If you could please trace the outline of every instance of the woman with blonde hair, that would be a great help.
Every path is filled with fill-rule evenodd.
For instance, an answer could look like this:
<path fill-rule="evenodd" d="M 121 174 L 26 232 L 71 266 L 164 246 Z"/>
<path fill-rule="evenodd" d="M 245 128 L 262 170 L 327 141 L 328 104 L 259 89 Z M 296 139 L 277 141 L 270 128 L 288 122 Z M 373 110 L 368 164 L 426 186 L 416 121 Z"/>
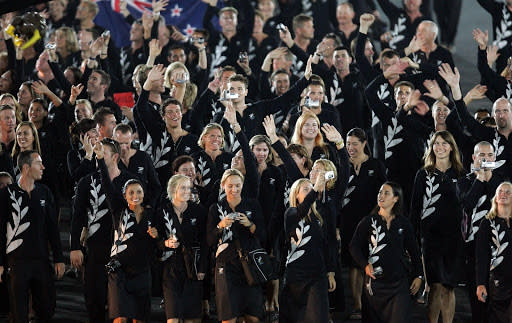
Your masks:
<path fill-rule="evenodd" d="M 417 172 L 413 188 L 410 212 L 410 217 L 416 231 L 422 242 L 426 279 L 430 287 L 430 292 L 428 302 L 428 314 L 431 322 L 436 322 L 441 312 L 444 322 L 452 322 L 455 310 L 455 297 L 454 288 L 458 283 L 461 261 L 463 241 L 460 226 L 462 215 L 462 208 L 457 196 L 456 187 L 457 180 L 465 174 L 460 158 L 458 147 L 452 135 L 447 131 L 438 131 L 433 136 L 424 158 L 424 167 Z"/>
<path fill-rule="evenodd" d="M 38 134 L 37 130 L 35 126 L 32 122 L 28 121 L 21 121 L 16 128 L 16 138 L 11 155 L 14 165 L 15 176 L 17 179 L 21 175 L 20 170 L 17 166 L 17 158 L 20 152 L 28 150 L 36 150 L 41 156 L 41 148 Z"/>
<path fill-rule="evenodd" d="M 21 106 L 18 101 L 16 97 L 13 94 L 9 93 L 4 93 L 0 95 L 0 105 L 6 104 L 11 106 L 15 108 L 16 119 L 17 123 L 21 122 L 22 120 L 22 115 Z"/>
<path fill-rule="evenodd" d="M 510 220 L 512 217 L 512 183 L 507 181 L 502 183 L 497 187 L 496 192 L 492 200 L 492 205 L 491 209 L 487 215 L 481 222 L 476 238 L 476 283 L 477 287 L 476 292 L 479 301 L 488 303 L 488 311 L 487 316 L 490 322 L 510 322 L 512 310 L 512 246 L 512 233 Z"/>
<path fill-rule="evenodd" d="M 209 123 L 203 130 L 197 143 L 201 150 L 198 152 L 193 154 L 192 156 L 196 161 L 197 169 L 200 180 L 200 184 L 204 187 L 204 191 L 206 195 L 215 194 L 214 183 L 221 178 L 223 172 L 228 169 L 234 156 L 232 153 L 223 151 L 224 139 L 224 133 L 223 128 L 220 124 L 214 123 Z"/>
<path fill-rule="evenodd" d="M 258 322 L 262 317 L 262 305 L 263 301 L 261 286 L 250 286 L 247 281 L 242 266 L 238 250 L 249 251 L 257 249 L 265 239 L 265 230 L 262 219 L 261 208 L 257 200 L 250 198 L 242 198 L 242 191 L 244 183 L 244 177 L 237 169 L 227 169 L 222 176 L 221 186 L 227 195 L 217 203 L 212 205 L 209 210 L 207 226 L 207 236 L 208 244 L 216 249 L 215 289 L 218 317 L 223 323 L 235 323 L 238 317 L 245 316 L 245 321 L 249 323 Z"/>
<path fill-rule="evenodd" d="M 291 143 L 300 144 L 306 147 L 309 155 L 313 161 L 319 158 L 325 158 L 329 159 L 330 153 L 328 146 L 325 143 L 321 132 L 320 131 L 320 122 L 317 116 L 312 112 L 308 111 L 304 111 L 295 124 L 295 128 L 291 139 Z"/>
<path fill-rule="evenodd" d="M 325 213 L 317 209 L 318 202 L 322 200 L 326 183 L 325 172 L 320 172 L 316 178 L 314 186 L 309 179 L 300 179 L 294 182 L 290 191 L 290 207 L 286 210 L 284 218 L 285 237 L 288 251 L 284 278 L 285 284 L 279 301 L 280 307 L 279 322 L 329 322 L 329 305 L 328 292 L 336 290 L 335 272 L 336 264 L 336 245 L 335 228 L 336 218 L 334 213 L 329 212 Z"/>
<path fill-rule="evenodd" d="M 182 103 L 182 113 L 183 117 L 182 122 L 182 127 L 189 131 L 193 121 L 192 119 L 191 108 L 197 96 L 197 87 L 194 83 L 190 82 L 190 74 L 186 66 L 180 62 L 173 62 L 166 69 L 164 77 L 164 86 L 169 89 L 169 94 Z"/>
<path fill-rule="evenodd" d="M 177 174 L 170 178 L 167 187 L 167 198 L 157 214 L 157 226 L 160 238 L 159 248 L 162 252 L 160 259 L 163 263 L 163 270 L 162 285 L 167 323 L 174 323 L 183 320 L 187 322 L 200 322 L 202 313 L 202 280 L 204 279 L 208 263 L 208 247 L 206 243 L 206 228 L 207 210 L 199 204 L 190 201 L 192 182 L 188 176 Z"/>
<path fill-rule="evenodd" d="M 56 52 L 58 56 L 59 65 L 63 68 L 65 68 L 71 65 L 78 67 L 80 64 L 80 54 L 77 35 L 74 29 L 66 26 L 58 28 L 55 32 L 55 38 Z"/>

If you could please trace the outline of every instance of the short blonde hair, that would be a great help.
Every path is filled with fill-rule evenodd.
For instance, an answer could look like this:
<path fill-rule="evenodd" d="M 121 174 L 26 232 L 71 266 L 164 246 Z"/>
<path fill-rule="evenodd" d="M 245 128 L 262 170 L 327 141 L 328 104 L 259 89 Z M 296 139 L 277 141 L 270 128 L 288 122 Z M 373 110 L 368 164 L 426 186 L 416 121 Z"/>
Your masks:
<path fill-rule="evenodd" d="M 179 62 L 172 62 L 167 68 L 165 72 L 164 81 L 164 86 L 168 88 L 171 88 L 171 73 L 180 68 L 183 69 L 188 75 L 190 79 L 190 74 L 187 68 L 183 63 Z M 191 81 L 187 80 L 187 84 Z"/>
<path fill-rule="evenodd" d="M 497 205 L 496 201 L 499 189 L 503 186 L 507 185 L 511 190 L 512 188 L 512 183 L 508 181 L 504 181 L 506 182 L 502 182 L 497 188 L 491 202 L 491 208 L 489 212 L 486 216 L 486 218 L 491 220 L 495 218 L 498 214 L 497 213 Z"/>
<path fill-rule="evenodd" d="M 190 181 L 190 178 L 187 176 L 179 174 L 176 174 L 171 177 L 168 182 L 167 189 L 167 196 L 168 198 L 172 203 L 174 195 L 178 187 L 182 185 L 187 181 L 191 182 Z"/>
<path fill-rule="evenodd" d="M 226 180 L 231 176 L 239 176 L 242 181 L 243 184 L 244 180 L 244 176 L 239 170 L 232 168 L 225 170 L 222 176 L 220 183 L 221 187 L 225 184 Z"/>
<path fill-rule="evenodd" d="M 212 130 L 216 129 L 220 130 L 222 138 L 222 142 L 221 147 L 223 146 L 224 142 L 224 133 L 223 129 L 221 125 L 217 123 L 208 123 L 210 124 L 206 125 L 201 134 L 198 140 L 198 146 L 204 149 L 204 145 L 203 138 L 205 136 Z"/>

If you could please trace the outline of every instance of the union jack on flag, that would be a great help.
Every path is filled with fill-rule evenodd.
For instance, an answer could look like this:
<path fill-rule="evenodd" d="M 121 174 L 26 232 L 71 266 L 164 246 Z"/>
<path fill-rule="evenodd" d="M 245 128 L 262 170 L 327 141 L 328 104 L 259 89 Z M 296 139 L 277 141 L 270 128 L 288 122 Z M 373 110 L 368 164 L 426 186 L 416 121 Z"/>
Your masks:
<path fill-rule="evenodd" d="M 168 25 L 172 25 L 178 27 L 183 34 L 190 36 L 196 28 L 202 28 L 202 21 L 206 8 L 206 4 L 200 0 L 170 0 L 165 10 L 160 13 Z M 120 13 L 120 0 L 96 0 L 100 9 L 98 15 L 95 20 L 95 23 L 111 31 L 111 36 L 117 46 L 122 47 L 130 44 L 129 37 L 129 33 L 130 27 L 123 17 Z M 126 0 L 129 9 L 133 17 L 140 18 L 144 11 L 152 10 L 152 0 Z"/>

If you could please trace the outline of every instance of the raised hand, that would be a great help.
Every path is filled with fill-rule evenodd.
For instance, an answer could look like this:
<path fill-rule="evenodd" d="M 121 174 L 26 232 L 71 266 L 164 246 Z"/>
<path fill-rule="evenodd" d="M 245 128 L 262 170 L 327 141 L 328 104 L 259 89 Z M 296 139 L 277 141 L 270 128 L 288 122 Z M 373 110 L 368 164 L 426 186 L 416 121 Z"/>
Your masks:
<path fill-rule="evenodd" d="M 83 135 L 80 135 L 80 141 L 84 150 L 86 153 L 86 157 L 89 157 L 86 159 L 90 159 L 92 157 L 94 150 L 94 146 L 93 148 L 91 140 L 88 134 L 87 133 Z"/>
<path fill-rule="evenodd" d="M 231 101 L 229 100 L 227 100 L 225 106 L 226 108 L 224 114 L 224 119 L 226 119 L 230 125 L 235 125 L 237 122 L 238 124 L 236 117 L 236 111 Z"/>
<path fill-rule="evenodd" d="M 149 91 L 154 83 L 161 82 L 164 78 L 165 71 L 165 67 L 161 64 L 158 64 L 152 68 L 148 74 L 148 76 L 143 86 L 145 90 Z"/>
<path fill-rule="evenodd" d="M 306 80 L 309 80 L 311 78 L 312 72 L 312 65 L 313 57 L 314 56 L 310 55 L 307 62 L 304 74 L 304 78 L 305 76 Z"/>
<path fill-rule="evenodd" d="M 497 60 L 500 55 L 500 53 L 498 53 L 498 46 L 494 45 L 491 45 L 487 47 L 486 53 L 488 65 L 492 68 L 492 66 L 496 60 Z"/>
<path fill-rule="evenodd" d="M 486 48 L 487 47 L 488 39 L 488 32 L 486 29 L 485 33 L 481 30 L 478 28 L 477 28 L 473 30 L 472 34 L 474 39 L 482 50 Z"/>
<path fill-rule="evenodd" d="M 262 123 L 265 129 L 265 131 L 270 140 L 272 144 L 279 140 L 279 139 L 276 132 L 276 128 L 273 115 L 271 114 L 264 117 L 263 123 Z"/>
<path fill-rule="evenodd" d="M 464 101 L 466 105 L 467 105 L 474 100 L 484 99 L 486 97 L 485 94 L 487 90 L 487 86 L 479 84 L 476 84 L 472 89 L 468 91 L 464 98 Z"/>
<path fill-rule="evenodd" d="M 424 95 L 434 99 L 436 100 L 440 100 L 444 95 L 441 90 L 436 80 L 425 80 L 423 83 L 424 87 L 426 88 L 428 92 L 424 93 Z"/>
<path fill-rule="evenodd" d="M 449 86 L 453 88 L 454 87 L 459 86 L 460 76 L 459 72 L 456 66 L 454 70 L 453 71 L 450 65 L 446 63 L 444 63 L 439 66 L 439 75 L 446 81 Z"/>
<path fill-rule="evenodd" d="M 71 90 L 70 97 L 72 97 L 76 98 L 80 95 L 84 88 L 84 85 L 83 85 L 80 83 L 76 85 L 72 85 Z"/>
<path fill-rule="evenodd" d="M 52 93 L 51 92 L 47 86 L 41 81 L 36 81 L 32 83 L 32 87 L 35 92 L 39 94 L 46 95 L 50 93 Z"/>
<path fill-rule="evenodd" d="M 321 128 L 322 132 L 324 133 L 327 140 L 333 143 L 337 144 L 343 141 L 342 135 L 339 132 L 335 127 L 329 124 L 325 123 L 324 123 Z"/>
<path fill-rule="evenodd" d="M 97 142 L 95 146 L 94 147 L 94 153 L 96 154 L 96 158 L 99 160 L 103 159 L 104 155 L 104 148 L 101 142 Z"/>
<path fill-rule="evenodd" d="M 279 30 L 279 34 L 280 38 L 287 46 L 288 47 L 292 47 L 294 43 L 293 38 L 292 40 L 291 34 L 288 28 L 285 26 L 286 28 L 283 30 Z"/>
<path fill-rule="evenodd" d="M 160 14 L 160 12 L 164 11 L 167 6 L 169 2 L 169 0 L 156 0 L 158 1 L 153 0 L 152 3 L 152 4 L 153 13 L 156 15 Z"/>
<path fill-rule="evenodd" d="M 407 55 L 419 51 L 421 48 L 422 43 L 421 42 L 415 35 L 411 40 L 409 44 L 405 50 Z"/>
<path fill-rule="evenodd" d="M 366 30 L 373 24 L 375 20 L 375 16 L 369 13 L 365 13 L 361 15 L 359 21 L 360 19 L 360 28 L 366 28 Z"/>
<path fill-rule="evenodd" d="M 405 69 L 409 66 L 408 62 L 400 61 L 392 65 L 386 69 L 383 73 L 383 74 L 386 79 L 397 77 L 400 75 L 405 73 Z"/>

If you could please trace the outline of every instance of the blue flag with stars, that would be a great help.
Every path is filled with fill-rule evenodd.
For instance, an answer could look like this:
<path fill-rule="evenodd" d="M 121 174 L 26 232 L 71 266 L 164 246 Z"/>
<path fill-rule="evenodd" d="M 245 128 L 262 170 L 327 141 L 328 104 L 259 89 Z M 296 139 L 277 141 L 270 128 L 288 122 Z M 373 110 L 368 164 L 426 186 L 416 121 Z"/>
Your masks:
<path fill-rule="evenodd" d="M 170 0 L 165 10 L 159 14 L 165 19 L 167 25 L 171 25 L 175 26 L 186 36 L 190 36 L 196 28 L 202 28 L 202 20 L 207 7 L 205 3 L 200 0 Z M 115 43 L 118 48 L 130 45 L 129 36 L 130 26 L 120 13 L 120 0 L 98 0 L 99 12 L 95 20 L 96 24 L 105 28 L 111 31 L 111 38 Z M 130 13 L 137 19 L 141 17 L 144 11 L 152 9 L 151 0 L 126 0 Z"/>

